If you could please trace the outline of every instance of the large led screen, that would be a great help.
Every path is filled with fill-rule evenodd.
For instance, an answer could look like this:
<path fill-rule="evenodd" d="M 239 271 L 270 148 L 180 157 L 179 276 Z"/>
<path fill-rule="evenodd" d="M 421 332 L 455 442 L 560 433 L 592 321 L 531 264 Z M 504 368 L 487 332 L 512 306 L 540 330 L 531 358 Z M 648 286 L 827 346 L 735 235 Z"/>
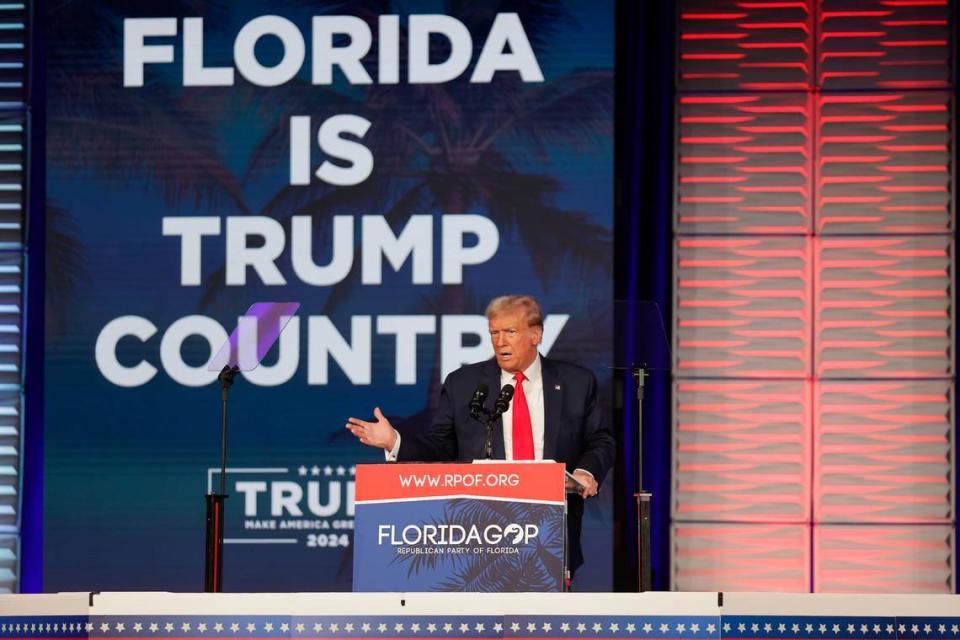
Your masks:
<path fill-rule="evenodd" d="M 205 494 L 219 485 L 221 393 L 207 362 L 254 301 L 300 302 L 300 308 L 261 367 L 241 377 L 230 392 L 224 586 L 227 591 L 346 590 L 351 586 L 355 464 L 383 461 L 383 453 L 360 445 L 343 426 L 349 416 L 370 417 L 378 405 L 400 429 L 423 428 L 437 404 L 442 377 L 462 364 L 491 358 L 483 312 L 488 299 L 504 293 L 530 293 L 541 299 L 546 317 L 543 353 L 590 367 L 609 396 L 611 328 L 584 300 L 609 299 L 612 289 L 613 1 L 407 2 L 105 1 L 46 5 L 46 349 L 44 359 L 44 590 L 202 590 Z M 587 561 L 575 580 L 580 590 L 606 590 L 611 584 L 612 500 L 609 488 L 587 507 L 584 542 Z"/>

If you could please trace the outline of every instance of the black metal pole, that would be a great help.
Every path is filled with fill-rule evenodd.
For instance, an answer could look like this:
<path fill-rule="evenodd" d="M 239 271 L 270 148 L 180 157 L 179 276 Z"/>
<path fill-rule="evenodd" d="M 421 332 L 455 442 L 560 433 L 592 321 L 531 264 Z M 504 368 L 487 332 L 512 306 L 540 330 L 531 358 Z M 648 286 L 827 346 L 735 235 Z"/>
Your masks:
<path fill-rule="evenodd" d="M 224 528 L 224 510 L 226 495 L 228 391 L 239 371 L 238 367 L 226 365 L 218 376 L 221 388 L 221 443 L 219 492 L 206 495 L 205 581 L 204 585 L 206 593 L 222 593 Z"/>
<path fill-rule="evenodd" d="M 636 384 L 637 420 L 637 471 L 638 475 L 636 497 L 637 507 L 638 565 L 638 590 L 642 592 L 651 590 L 652 578 L 650 552 L 650 536 L 651 532 L 650 509 L 651 494 L 643 489 L 643 403 L 645 382 L 648 372 L 641 366 L 632 366 L 632 374 Z"/>

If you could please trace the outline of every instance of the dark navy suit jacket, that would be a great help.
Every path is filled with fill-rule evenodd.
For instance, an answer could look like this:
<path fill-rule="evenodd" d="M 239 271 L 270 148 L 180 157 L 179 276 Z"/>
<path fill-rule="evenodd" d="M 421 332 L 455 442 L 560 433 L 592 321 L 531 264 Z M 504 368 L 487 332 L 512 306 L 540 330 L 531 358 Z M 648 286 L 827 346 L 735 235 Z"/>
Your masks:
<path fill-rule="evenodd" d="M 615 438 L 611 429 L 602 418 L 602 410 L 598 402 L 596 378 L 589 370 L 573 364 L 541 357 L 544 401 L 544 445 L 543 458 L 565 463 L 567 470 L 571 472 L 578 468 L 588 471 L 601 483 L 615 458 Z M 450 461 L 469 462 L 484 457 L 485 432 L 480 423 L 469 416 L 469 403 L 478 384 L 485 383 L 490 390 L 486 408 L 491 409 L 501 386 L 501 371 L 494 358 L 483 362 L 464 366 L 448 375 L 442 387 L 440 404 L 428 431 L 422 434 L 402 433 L 397 461 Z M 583 509 L 583 499 L 571 494 L 568 498 L 568 536 L 571 570 L 576 569 L 583 562 L 580 538 Z M 493 457 L 502 460 L 505 456 L 502 421 L 498 419 L 493 428 Z"/>

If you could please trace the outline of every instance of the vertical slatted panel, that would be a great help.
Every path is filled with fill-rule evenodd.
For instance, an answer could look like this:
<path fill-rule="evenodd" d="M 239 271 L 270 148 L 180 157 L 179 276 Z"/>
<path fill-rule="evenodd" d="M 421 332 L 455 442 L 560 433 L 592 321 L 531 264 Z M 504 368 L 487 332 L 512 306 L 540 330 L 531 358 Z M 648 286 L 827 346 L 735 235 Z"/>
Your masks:
<path fill-rule="evenodd" d="M 674 226 L 674 333 L 673 589 L 950 592 L 953 588 L 955 333 L 954 107 L 951 92 L 954 0 L 816 0 L 764 2 L 681 0 L 679 18 Z M 789 544 L 809 545 L 813 556 L 791 556 L 783 543 L 793 525 L 811 533 Z M 733 531 L 772 555 L 755 554 L 728 532 Z"/>
<path fill-rule="evenodd" d="M 26 71 L 28 8 L 25 3 L 0 2 L 0 593 L 17 592 L 20 506 L 22 425 L 21 414 L 23 287 L 26 165 L 27 149 Z"/>

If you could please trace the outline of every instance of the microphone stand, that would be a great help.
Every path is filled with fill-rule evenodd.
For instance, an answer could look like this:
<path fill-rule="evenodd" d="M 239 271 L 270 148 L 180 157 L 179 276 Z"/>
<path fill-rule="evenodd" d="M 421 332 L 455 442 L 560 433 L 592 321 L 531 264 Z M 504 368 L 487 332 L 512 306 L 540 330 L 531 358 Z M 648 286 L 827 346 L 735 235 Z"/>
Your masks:
<path fill-rule="evenodd" d="M 218 376 L 221 386 L 221 456 L 219 493 L 210 493 L 206 495 L 206 529 L 205 552 L 205 592 L 212 593 L 222 592 L 222 585 L 224 514 L 225 499 L 228 497 L 226 493 L 226 457 L 228 390 L 233 384 L 239 368 L 234 366 L 225 365 Z"/>
<path fill-rule="evenodd" d="M 484 459 L 489 460 L 493 459 L 492 443 L 493 423 L 500 417 L 501 412 L 492 412 L 481 406 L 471 407 L 470 417 L 482 424 L 485 430 L 484 453 Z"/>

